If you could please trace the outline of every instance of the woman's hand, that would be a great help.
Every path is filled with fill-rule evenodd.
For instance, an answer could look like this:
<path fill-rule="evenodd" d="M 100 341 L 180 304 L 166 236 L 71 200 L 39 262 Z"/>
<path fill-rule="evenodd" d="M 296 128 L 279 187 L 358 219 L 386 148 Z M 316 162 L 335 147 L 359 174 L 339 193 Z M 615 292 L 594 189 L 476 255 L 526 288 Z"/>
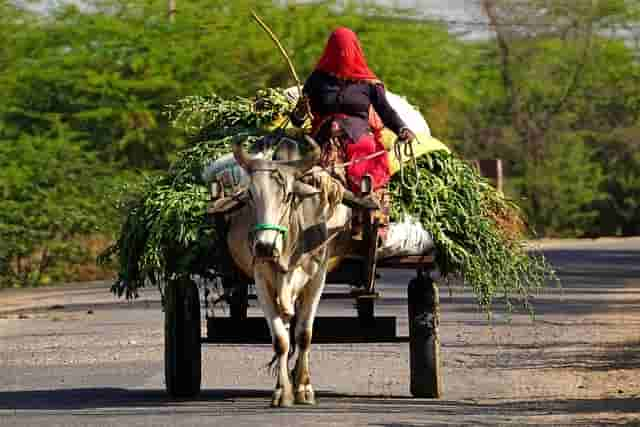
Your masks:
<path fill-rule="evenodd" d="M 309 107 L 308 100 L 305 96 L 298 101 L 295 107 L 290 116 L 294 126 L 300 127 L 304 122 L 306 118 L 309 113 Z"/>
<path fill-rule="evenodd" d="M 414 133 L 408 128 L 404 127 L 400 129 L 398 136 L 400 140 L 407 141 L 411 141 L 415 139 L 416 137 Z"/>

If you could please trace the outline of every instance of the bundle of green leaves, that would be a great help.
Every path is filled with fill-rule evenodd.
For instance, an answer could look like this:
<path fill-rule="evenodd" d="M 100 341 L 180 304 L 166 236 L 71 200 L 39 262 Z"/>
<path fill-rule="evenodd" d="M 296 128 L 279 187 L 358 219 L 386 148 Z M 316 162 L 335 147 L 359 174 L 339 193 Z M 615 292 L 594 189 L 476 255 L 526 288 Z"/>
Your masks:
<path fill-rule="evenodd" d="M 453 154 L 443 151 L 434 151 L 417 160 L 419 173 L 417 189 L 412 189 L 402 185 L 398 175 L 391 182 L 391 192 L 395 197 L 392 207 L 392 215 L 396 220 L 407 214 L 419 219 L 423 226 L 432 234 L 436 248 L 437 263 L 446 280 L 451 283 L 461 278 L 463 283 L 471 287 L 479 305 L 489 312 L 495 296 L 500 297 L 511 309 L 511 301 L 515 297 L 529 309 L 529 297 L 543 287 L 547 280 L 555 277 L 542 254 L 528 252 L 526 244 L 526 226 L 519 208 L 478 174 L 476 169 Z M 412 182 L 416 177 L 413 168 L 407 168 L 408 179 Z"/>
<path fill-rule="evenodd" d="M 166 174 L 149 179 L 123 203 L 127 217 L 116 244 L 105 254 L 105 259 L 116 255 L 119 266 L 119 277 L 113 289 L 120 295 L 135 296 L 137 290 L 148 282 L 159 283 L 193 273 L 210 278 L 220 260 L 215 245 L 215 227 L 207 220 L 206 209 L 208 194 L 202 175 L 203 168 L 214 159 L 230 151 L 231 138 L 242 133 L 252 144 L 269 132 L 269 126 L 282 120 L 293 107 L 282 90 L 270 89 L 258 93 L 255 99 L 243 98 L 224 99 L 216 95 L 186 98 L 173 106 L 169 115 L 173 125 L 184 130 L 192 138 L 193 146 L 182 152 Z M 436 151 L 418 159 L 419 177 L 409 170 L 407 179 L 418 179 L 418 188 L 414 190 L 402 185 L 398 176 L 392 179 L 391 188 L 395 196 L 392 215 L 398 220 L 406 212 L 418 219 L 433 235 L 437 250 L 437 261 L 445 277 L 461 277 L 473 290 L 481 307 L 489 312 L 495 296 L 503 297 L 508 304 L 514 296 L 527 305 L 529 296 L 541 288 L 552 272 L 541 255 L 528 253 L 524 242 L 523 221 L 518 207 L 498 192 L 467 163 L 445 151 Z"/>

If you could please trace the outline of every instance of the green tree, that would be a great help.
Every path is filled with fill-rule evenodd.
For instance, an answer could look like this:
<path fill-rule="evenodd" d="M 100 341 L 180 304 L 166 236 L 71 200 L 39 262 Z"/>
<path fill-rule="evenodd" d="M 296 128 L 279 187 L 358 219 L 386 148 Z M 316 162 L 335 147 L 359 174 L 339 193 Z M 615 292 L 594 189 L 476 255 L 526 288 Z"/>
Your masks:
<path fill-rule="evenodd" d="M 599 221 L 599 213 L 593 206 L 606 200 L 606 194 L 601 190 L 605 178 L 601 166 L 594 158 L 593 150 L 576 134 L 568 132 L 564 134 L 553 134 L 552 138 L 558 138 L 552 142 L 546 150 L 547 154 L 542 162 L 527 164 L 521 182 L 527 189 L 537 195 L 535 200 L 524 199 L 523 204 L 532 228 L 542 235 L 553 236 L 579 236 L 590 235 Z"/>
<path fill-rule="evenodd" d="M 9 40 L 18 54 L 5 70 L 0 70 L 7 82 L 3 123 L 11 123 L 16 133 L 25 132 L 35 134 L 49 130 L 57 120 L 86 136 L 91 148 L 99 151 L 103 159 L 125 161 L 130 167 L 165 168 L 176 151 L 185 145 L 184 137 L 169 127 L 163 113 L 165 106 L 185 96 L 210 92 L 241 95 L 253 94 L 258 88 L 293 85 L 286 65 L 268 37 L 250 18 L 248 9 L 257 5 L 252 0 L 181 2 L 174 24 L 170 24 L 166 17 L 166 2 L 144 1 L 127 2 L 114 0 L 97 2 L 94 7 L 104 13 L 85 13 L 72 6 L 57 10 L 52 21 L 31 18 L 29 34 L 12 35 Z M 465 90 L 459 90 L 465 55 L 465 46 L 448 35 L 446 28 L 388 17 L 371 18 L 363 11 L 346 10 L 342 15 L 332 12 L 331 2 L 319 5 L 298 5 L 282 8 L 269 1 L 258 2 L 258 11 L 280 37 L 292 56 L 303 78 L 310 72 L 321 52 L 330 31 L 338 25 L 349 25 L 359 33 L 373 67 L 392 90 L 406 94 L 426 111 L 433 105 L 465 98 Z M 421 40 L 420 44 L 404 43 L 405 40 Z M 448 127 L 444 122 L 440 127 L 443 133 Z M 403 46 L 403 54 L 398 55 L 398 46 Z"/>
<path fill-rule="evenodd" d="M 0 145 L 1 226 L 5 237 L 2 269 L 16 268 L 16 257 L 26 258 L 70 234 L 90 232 L 83 224 L 105 224 L 116 218 L 104 205 L 104 186 L 124 171 L 165 169 L 191 141 L 183 133 L 171 128 L 165 107 L 188 95 L 249 96 L 261 88 L 295 84 L 272 42 L 250 18 L 249 10 L 254 7 L 280 37 L 303 79 L 312 70 L 330 32 L 339 25 L 351 26 L 359 35 L 371 66 L 391 91 L 405 95 L 423 111 L 435 135 L 453 145 L 466 158 L 500 157 L 506 160 L 508 182 L 516 183 L 514 197 L 522 197 L 538 230 L 555 234 L 632 234 L 638 232 L 638 135 L 640 123 L 639 3 L 625 0 L 574 1 L 570 0 L 481 1 L 496 37 L 487 41 L 463 42 L 450 35 L 445 26 L 412 19 L 409 12 L 361 5 L 339 9 L 336 1 L 290 4 L 283 7 L 270 0 L 196 0 L 179 3 L 174 23 L 168 21 L 166 0 L 87 0 L 85 10 L 66 5 L 45 16 L 21 10 L 10 2 L 0 2 Z M 589 173 L 601 178 L 581 180 L 581 173 Z M 82 177 L 83 183 L 64 180 L 66 176 Z M 79 172 L 85 162 L 93 172 Z M 67 162 L 57 161 L 55 155 L 69 157 Z M 574 191 L 566 182 L 577 181 Z"/>
<path fill-rule="evenodd" d="M 595 229 L 597 234 L 611 235 L 635 236 L 640 234 L 640 148 L 637 143 L 640 139 L 640 125 L 630 128 L 620 128 L 609 134 L 590 134 L 590 138 L 598 138 L 591 143 L 597 147 L 597 153 L 606 173 L 604 188 L 608 195 L 607 199 L 597 204 L 600 215 L 599 228 Z"/>
<path fill-rule="evenodd" d="M 113 176 L 113 170 L 97 161 L 95 154 L 84 150 L 80 141 L 70 144 L 71 135 L 63 134 L 49 137 L 23 136 L 16 141 L 0 140 L 0 243 L 0 286 L 32 285 L 48 280 L 56 266 L 63 261 L 87 262 L 86 256 L 73 238 L 78 236 L 114 230 L 118 221 L 112 197 L 118 178 Z"/>
<path fill-rule="evenodd" d="M 478 109 L 461 113 L 468 120 L 456 131 L 463 143 L 458 144 L 466 155 L 474 157 L 479 155 L 506 158 L 508 176 L 520 178 L 516 196 L 522 196 L 538 229 L 557 234 L 597 234 L 605 231 L 599 227 L 608 212 L 602 208 L 602 191 L 609 192 L 612 187 L 606 183 L 616 181 L 615 172 L 609 169 L 602 139 L 616 129 L 634 127 L 638 120 L 638 64 L 631 46 L 612 36 L 615 28 L 632 28 L 637 21 L 637 5 L 621 0 L 581 2 L 564 1 L 550 2 L 534 0 L 516 3 L 502 0 L 483 0 L 482 4 L 496 37 L 479 50 L 482 61 L 473 80 L 483 98 L 471 104 Z M 562 164 L 572 158 L 585 160 L 587 170 L 596 159 L 609 179 L 601 181 L 602 187 L 581 193 L 585 197 L 594 197 L 589 203 L 564 191 L 557 192 L 557 181 L 566 178 L 561 171 L 549 166 Z M 549 216 L 558 202 L 570 209 L 580 206 L 586 218 L 599 217 L 599 221 L 577 221 L 579 226 Z M 588 143 L 587 152 L 599 154 L 596 158 L 581 152 L 583 148 L 554 147 L 555 144 L 579 144 Z M 567 199 L 554 202 L 548 198 L 548 194 Z M 587 132 L 593 137 L 585 138 Z"/>

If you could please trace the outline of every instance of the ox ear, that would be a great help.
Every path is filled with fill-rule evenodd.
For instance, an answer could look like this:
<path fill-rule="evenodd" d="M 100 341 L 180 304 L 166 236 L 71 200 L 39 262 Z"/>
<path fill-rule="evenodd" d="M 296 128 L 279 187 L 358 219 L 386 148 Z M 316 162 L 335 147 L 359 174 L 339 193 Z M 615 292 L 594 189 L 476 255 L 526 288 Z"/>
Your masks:
<path fill-rule="evenodd" d="M 310 185 L 304 183 L 300 181 L 295 181 L 293 187 L 293 192 L 299 197 L 303 199 L 309 197 L 313 196 L 320 193 L 320 190 Z"/>

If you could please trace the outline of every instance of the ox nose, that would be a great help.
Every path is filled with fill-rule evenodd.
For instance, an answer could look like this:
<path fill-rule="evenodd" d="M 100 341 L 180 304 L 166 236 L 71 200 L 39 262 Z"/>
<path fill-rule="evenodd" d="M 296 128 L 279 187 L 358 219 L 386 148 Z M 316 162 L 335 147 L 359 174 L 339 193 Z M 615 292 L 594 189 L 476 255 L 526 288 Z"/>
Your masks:
<path fill-rule="evenodd" d="M 257 258 L 278 258 L 278 252 L 275 246 L 275 242 L 271 241 L 257 240 L 254 246 L 254 253 Z"/>

